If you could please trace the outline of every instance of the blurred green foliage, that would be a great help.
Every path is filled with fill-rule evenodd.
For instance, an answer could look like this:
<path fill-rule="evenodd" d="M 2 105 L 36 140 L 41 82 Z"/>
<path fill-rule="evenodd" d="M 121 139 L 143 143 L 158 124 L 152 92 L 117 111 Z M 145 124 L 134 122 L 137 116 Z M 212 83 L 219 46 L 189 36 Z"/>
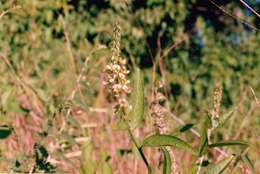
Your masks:
<path fill-rule="evenodd" d="M 186 28 L 192 24 L 186 24 L 192 9 L 201 7 L 199 3 L 184 1 L 158 0 L 136 1 L 111 0 L 87 1 L 66 1 L 62 0 L 52 1 L 37 1 L 25 0 L 21 2 L 16 0 L 16 5 L 21 5 L 21 9 L 12 10 L 1 19 L 0 27 L 1 35 L 1 51 L 5 53 L 15 67 L 30 77 L 28 82 L 42 89 L 49 88 L 57 88 L 55 83 L 66 74 L 66 78 L 71 78 L 71 68 L 64 44 L 64 28 L 61 17 L 63 16 L 78 68 L 93 46 L 100 44 L 109 45 L 113 24 L 117 19 L 122 27 L 123 37 L 122 49 L 126 57 L 133 56 L 142 68 L 150 68 L 157 51 L 157 35 L 161 34 L 161 47 L 163 55 L 168 47 L 180 38 L 186 38 L 182 44 L 164 57 L 167 81 L 175 100 L 181 97 L 186 97 L 187 102 L 182 106 L 186 109 L 202 106 L 208 101 L 203 100 L 210 92 L 216 78 L 222 81 L 224 88 L 224 105 L 229 108 L 234 104 L 239 91 L 239 87 L 243 84 L 251 84 L 257 91 L 259 87 L 259 81 L 256 77 L 259 73 L 259 32 L 244 25 L 221 13 L 214 21 L 199 13 L 191 28 Z M 256 20 L 253 15 L 245 15 L 243 9 L 237 9 L 240 4 L 230 3 L 231 7 L 242 14 L 244 19 L 248 21 Z M 2 11 L 12 7 L 15 4 L 11 1 L 2 1 L 0 6 Z M 215 28 L 213 24 L 222 19 L 223 25 L 221 30 Z M 43 79 L 43 74 L 49 68 L 48 79 Z M 5 70 L 4 65 L 1 65 L 2 74 Z"/>

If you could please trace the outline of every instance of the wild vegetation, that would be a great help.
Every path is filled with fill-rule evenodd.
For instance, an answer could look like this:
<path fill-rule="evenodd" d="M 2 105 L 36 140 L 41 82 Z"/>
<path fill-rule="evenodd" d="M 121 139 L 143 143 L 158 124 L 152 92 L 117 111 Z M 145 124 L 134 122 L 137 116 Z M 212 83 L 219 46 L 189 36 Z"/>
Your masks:
<path fill-rule="evenodd" d="M 0 160 L 0 171 L 8 173 L 43 173 L 122 174 L 129 173 L 134 174 L 147 173 L 180 174 L 259 173 L 260 167 L 260 98 L 260 33 L 259 1 L 240 1 L 164 0 L 54 0 L 5 0 L 0 2 Z"/>

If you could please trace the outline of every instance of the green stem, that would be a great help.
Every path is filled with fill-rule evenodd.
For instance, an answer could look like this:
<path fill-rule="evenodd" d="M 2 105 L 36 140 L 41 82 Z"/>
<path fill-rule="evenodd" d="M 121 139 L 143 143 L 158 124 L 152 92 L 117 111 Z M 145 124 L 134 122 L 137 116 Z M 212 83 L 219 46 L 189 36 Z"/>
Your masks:
<path fill-rule="evenodd" d="M 128 131 L 131 139 L 135 146 L 138 150 L 138 151 L 140 154 L 148 170 L 148 174 L 152 174 L 152 170 L 151 167 L 150 167 L 148 162 L 142 150 L 142 147 L 139 145 L 138 145 L 137 141 L 134 136 L 130 128 L 128 128 Z"/>

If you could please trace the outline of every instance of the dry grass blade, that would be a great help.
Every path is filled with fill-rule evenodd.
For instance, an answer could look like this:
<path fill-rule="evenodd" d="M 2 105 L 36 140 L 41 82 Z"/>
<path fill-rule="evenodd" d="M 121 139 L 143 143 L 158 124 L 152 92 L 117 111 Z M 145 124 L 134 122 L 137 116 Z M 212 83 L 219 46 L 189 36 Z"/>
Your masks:
<path fill-rule="evenodd" d="M 260 18 L 260 14 L 258 13 L 250 6 L 243 0 L 238 0 L 244 5 L 252 12 L 259 18 Z"/>
<path fill-rule="evenodd" d="M 76 81 L 76 85 L 74 89 L 73 89 L 71 93 L 66 100 L 66 102 L 65 103 L 69 101 L 72 101 L 74 99 L 75 95 L 79 88 L 84 74 L 86 70 L 86 68 L 88 64 L 90 57 L 96 50 L 97 49 L 93 49 L 89 54 L 88 58 L 87 56 L 80 70 L 80 72 L 78 76 L 77 77 Z M 65 129 L 66 125 L 66 121 L 69 116 L 71 112 L 71 108 L 68 108 L 65 116 L 65 121 L 63 121 L 62 125 L 59 131 L 60 133 Z M 96 48 L 99 49 L 101 48 Z"/>
<path fill-rule="evenodd" d="M 72 66 L 72 70 L 74 73 L 75 75 L 76 73 L 76 68 L 75 57 L 74 57 L 72 52 L 71 43 L 68 32 L 67 30 L 65 21 L 62 15 L 59 15 L 60 18 L 63 26 L 64 32 L 65 41 L 66 45 L 66 50 L 68 53 L 69 54 L 70 62 Z"/>
<path fill-rule="evenodd" d="M 19 5 L 17 5 L 13 7 L 0 13 L 0 21 L 2 17 L 9 13 L 13 11 L 14 10 L 23 8 Z"/>
<path fill-rule="evenodd" d="M 257 28 L 251 24 L 250 24 L 247 22 L 237 17 L 236 17 L 228 12 L 222 7 L 218 5 L 215 1 L 211 0 L 209 0 L 211 3 L 224 13 L 237 21 L 244 24 L 250 28 L 255 30 L 258 31 L 259 31 L 259 28 Z"/>
<path fill-rule="evenodd" d="M 254 97 L 254 99 L 257 105 L 259 105 L 260 104 L 259 100 L 256 95 L 254 90 L 251 86 L 250 89 Z"/>

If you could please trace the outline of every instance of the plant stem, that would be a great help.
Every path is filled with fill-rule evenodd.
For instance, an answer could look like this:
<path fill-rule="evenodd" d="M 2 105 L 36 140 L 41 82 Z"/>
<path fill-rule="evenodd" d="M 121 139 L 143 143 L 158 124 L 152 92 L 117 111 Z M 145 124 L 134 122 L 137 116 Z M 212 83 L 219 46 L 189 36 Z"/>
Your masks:
<path fill-rule="evenodd" d="M 148 162 L 142 150 L 142 148 L 138 143 L 133 134 L 130 128 L 128 128 L 128 131 L 131 139 L 135 146 L 138 150 L 138 151 L 140 154 L 148 170 L 148 174 L 152 174 L 152 170 L 151 167 L 150 167 Z"/>

